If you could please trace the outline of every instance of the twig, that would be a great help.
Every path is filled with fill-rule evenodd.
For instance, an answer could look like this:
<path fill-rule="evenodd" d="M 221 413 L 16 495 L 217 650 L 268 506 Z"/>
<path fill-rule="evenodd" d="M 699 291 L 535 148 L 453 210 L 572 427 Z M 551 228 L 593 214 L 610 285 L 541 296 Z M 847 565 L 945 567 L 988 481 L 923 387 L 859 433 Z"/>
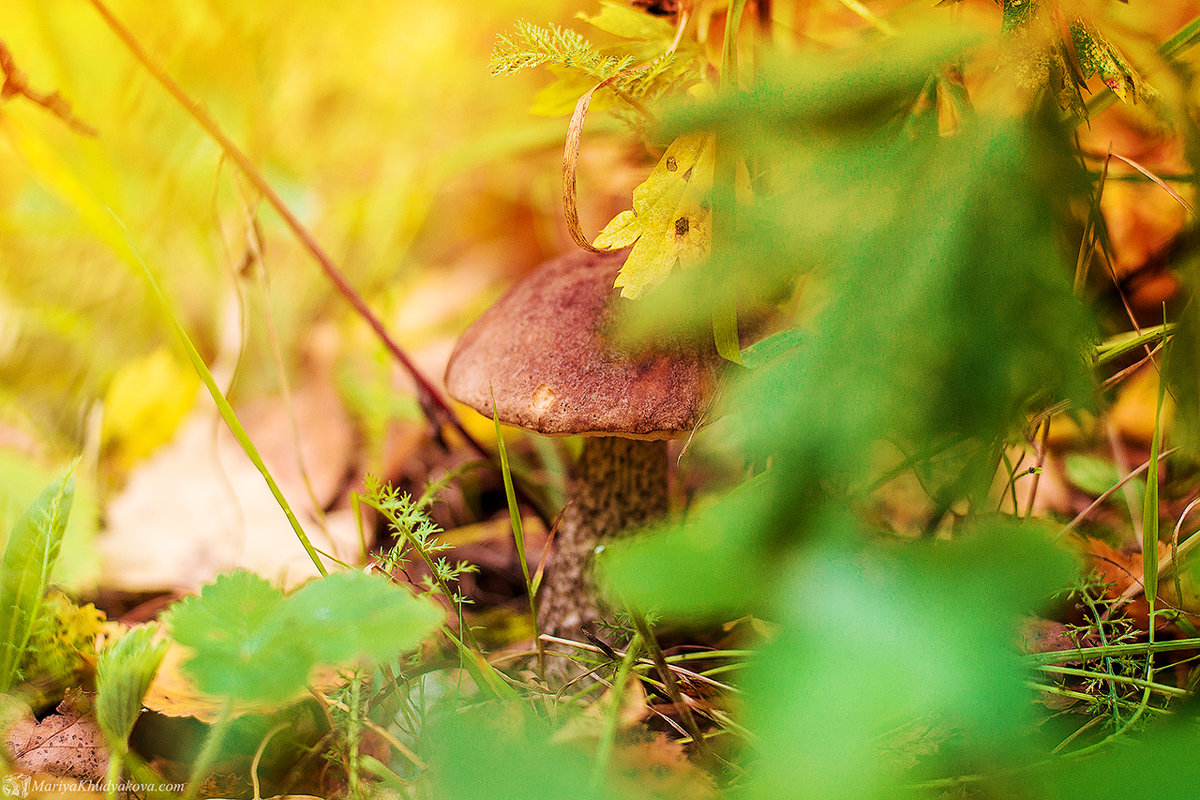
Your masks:
<path fill-rule="evenodd" d="M 0 71 L 4 76 L 4 81 L 0 89 L 0 100 L 6 100 L 14 96 L 21 96 L 42 107 L 68 125 L 71 129 L 80 134 L 95 138 L 99 136 L 98 131 L 78 118 L 72 111 L 69 103 L 56 91 L 45 93 L 38 92 L 30 86 L 26 74 L 18 67 L 11 52 L 2 40 L 0 40 Z"/>
<path fill-rule="evenodd" d="M 1080 512 L 1056 534 L 1056 541 L 1076 527 L 1094 510 L 1116 491 L 1120 489 L 1131 479 L 1148 470 L 1151 462 L 1147 461 L 1124 477 L 1113 486 L 1101 494 L 1087 507 Z M 1158 459 L 1162 460 L 1178 451 L 1178 447 L 1165 450 L 1159 454 Z"/>

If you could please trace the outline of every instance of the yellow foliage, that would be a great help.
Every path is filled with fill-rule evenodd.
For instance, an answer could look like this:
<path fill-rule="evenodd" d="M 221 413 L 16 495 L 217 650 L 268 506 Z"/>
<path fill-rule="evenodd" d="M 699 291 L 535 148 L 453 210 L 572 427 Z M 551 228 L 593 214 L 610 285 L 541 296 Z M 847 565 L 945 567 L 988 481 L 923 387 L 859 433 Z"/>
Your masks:
<path fill-rule="evenodd" d="M 127 468 L 135 464 L 170 439 L 183 417 L 194 405 L 200 380 L 189 365 L 173 357 L 167 348 L 161 347 L 144 357 L 133 361 L 120 369 L 111 383 L 106 395 L 102 439 L 120 468 Z"/>

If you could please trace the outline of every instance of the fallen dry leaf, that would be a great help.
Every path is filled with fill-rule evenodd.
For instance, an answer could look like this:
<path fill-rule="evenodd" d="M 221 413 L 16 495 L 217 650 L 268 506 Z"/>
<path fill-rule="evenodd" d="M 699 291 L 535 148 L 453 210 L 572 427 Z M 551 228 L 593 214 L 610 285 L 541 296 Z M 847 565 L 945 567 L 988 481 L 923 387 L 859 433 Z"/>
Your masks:
<path fill-rule="evenodd" d="M 710 776 L 688 759 L 682 745 L 660 733 L 650 740 L 635 742 L 616 748 L 613 755 L 614 788 L 624 788 L 629 796 L 675 800 L 709 800 L 719 795 Z"/>
<path fill-rule="evenodd" d="M 1082 642 L 1072 635 L 1072 629 L 1067 625 L 1059 621 L 1036 617 L 1027 617 L 1023 621 L 1018 632 L 1021 651 L 1025 653 L 1033 653 L 1054 652 L 1071 649 L 1081 646 L 1090 646 L 1091 642 Z"/>
<path fill-rule="evenodd" d="M 1073 541 L 1080 549 L 1089 564 L 1106 584 L 1105 595 L 1111 600 L 1117 599 L 1133 586 L 1142 587 L 1143 562 L 1141 552 L 1121 552 L 1100 540 L 1072 537 Z M 1124 608 L 1124 613 L 1143 631 L 1149 623 L 1149 608 L 1144 594 L 1138 593 Z M 1160 559 L 1165 553 L 1165 548 L 1160 545 Z"/>
<path fill-rule="evenodd" d="M 54 712 L 39 722 L 31 715 L 17 722 L 5 735 L 5 743 L 17 766 L 31 772 L 42 772 L 83 781 L 104 781 L 109 755 L 99 727 L 88 711 L 81 692 L 71 691 Z"/>
<path fill-rule="evenodd" d="M 295 586 L 317 573 L 261 475 L 219 419 L 202 410 L 186 421 L 171 443 L 142 464 L 106 509 L 107 526 L 98 543 L 107 587 L 134 592 L 195 589 L 221 573 L 241 566 L 285 586 Z M 283 491 L 315 547 L 352 563 L 358 560 L 361 538 L 350 510 L 327 514 L 322 531 L 305 490 L 293 483 Z"/>

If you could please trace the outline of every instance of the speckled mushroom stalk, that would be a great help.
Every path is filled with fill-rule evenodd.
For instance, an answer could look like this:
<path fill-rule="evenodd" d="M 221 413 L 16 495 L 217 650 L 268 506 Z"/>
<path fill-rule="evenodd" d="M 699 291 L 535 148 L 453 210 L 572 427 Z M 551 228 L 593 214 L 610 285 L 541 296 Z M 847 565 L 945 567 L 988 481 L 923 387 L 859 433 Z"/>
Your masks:
<path fill-rule="evenodd" d="M 570 503 L 563 515 L 553 548 L 547 563 L 539 611 L 539 622 L 544 632 L 577 638 L 580 625 L 601 618 L 603 614 L 588 573 L 591 557 L 597 547 L 632 529 L 640 527 L 667 512 L 668 457 L 666 440 L 641 440 L 610 436 L 593 436 L 585 439 L 579 461 L 574 471 Z"/>
<path fill-rule="evenodd" d="M 550 261 L 526 277 L 481 316 L 461 338 L 447 365 L 446 384 L 449 394 L 490 418 L 493 395 L 500 421 L 550 436 L 577 435 L 585 437 L 582 454 L 571 481 L 571 503 L 564 514 L 547 566 L 540 599 L 539 619 L 543 632 L 577 638 L 580 624 L 604 615 L 589 576 L 589 561 L 597 546 L 628 529 L 638 527 L 667 511 L 667 439 L 688 435 L 698 423 L 711 392 L 719 361 L 712 352 L 679 345 L 631 354 L 613 345 L 606 334 L 618 299 L 612 284 L 627 252 L 599 255 L 581 252 Z"/>

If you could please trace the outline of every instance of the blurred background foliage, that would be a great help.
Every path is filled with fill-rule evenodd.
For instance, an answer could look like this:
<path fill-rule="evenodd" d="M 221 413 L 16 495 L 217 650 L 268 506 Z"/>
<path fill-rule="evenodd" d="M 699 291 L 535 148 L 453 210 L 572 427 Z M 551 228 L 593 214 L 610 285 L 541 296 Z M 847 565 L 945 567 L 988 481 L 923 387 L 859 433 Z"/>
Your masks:
<path fill-rule="evenodd" d="M 398 304 L 403 289 L 432 280 L 440 266 L 467 262 L 483 271 L 482 286 L 559 247 L 554 219 L 557 177 L 553 166 L 564 125 L 527 114 L 537 78 L 491 79 L 486 68 L 495 35 L 518 17 L 567 15 L 566 3 L 443 4 L 372 2 L 349 9 L 320 2 L 224 4 L 116 2 L 112 9 L 187 92 L 204 105 L 248 155 L 363 292 Z M 293 369 L 307 330 L 319 319 L 343 319 L 346 311 L 313 264 L 221 156 L 218 148 L 132 58 L 87 3 L 14 2 L 0 9 L 2 38 L 33 87 L 60 92 L 99 137 L 82 137 L 32 103 L 6 102 L 3 125 L 30 129 L 112 210 L 163 284 L 189 330 L 209 359 L 219 352 L 234 275 L 249 272 L 250 228 L 257 225 L 280 338 Z M 170 342 L 139 278 L 85 228 L 74 209 L 48 192 L 12 147 L 5 146 L 0 181 L 2 232 L 0 413 L 52 451 L 69 452 L 84 445 L 89 412 L 124 366 Z M 251 397 L 275 387 L 262 324 L 251 323 L 234 396 Z M 398 319 L 401 338 L 437 321 L 436 309 L 422 320 Z M 245 316 L 261 320 L 261 295 L 250 292 Z"/>

